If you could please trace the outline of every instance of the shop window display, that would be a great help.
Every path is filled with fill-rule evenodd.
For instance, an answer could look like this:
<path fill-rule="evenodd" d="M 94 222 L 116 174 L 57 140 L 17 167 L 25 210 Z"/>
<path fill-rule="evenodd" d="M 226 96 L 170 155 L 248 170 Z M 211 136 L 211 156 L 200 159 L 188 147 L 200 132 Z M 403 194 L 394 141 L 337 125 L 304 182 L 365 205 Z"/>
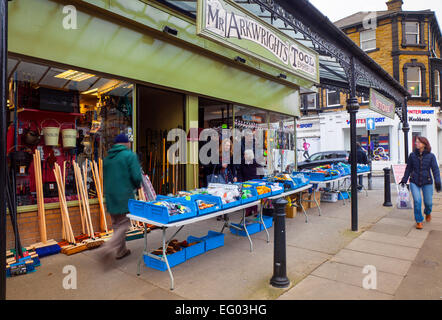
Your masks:
<path fill-rule="evenodd" d="M 368 153 L 370 148 L 370 152 L 372 161 L 390 161 L 390 143 L 388 134 L 375 134 L 370 134 L 370 146 L 368 140 L 368 135 L 363 135 L 357 136 L 357 141 L 361 143 L 361 147 Z"/>
<path fill-rule="evenodd" d="M 106 156 L 115 136 L 122 132 L 132 135 L 132 96 L 133 84 L 67 68 L 62 68 L 9 58 L 8 63 L 9 90 L 8 101 L 9 123 L 7 139 L 8 158 L 10 162 L 10 170 L 14 170 L 16 177 L 16 185 L 18 206 L 35 205 L 37 202 L 33 158 L 36 149 L 40 150 L 44 203 L 59 202 L 58 191 L 53 169 L 56 163 L 62 168 L 64 162 L 66 170 L 65 179 L 66 201 L 78 200 L 72 162 L 77 161 L 81 166 L 86 160 L 98 162 Z M 87 181 L 90 199 L 97 196 L 91 172 Z"/>

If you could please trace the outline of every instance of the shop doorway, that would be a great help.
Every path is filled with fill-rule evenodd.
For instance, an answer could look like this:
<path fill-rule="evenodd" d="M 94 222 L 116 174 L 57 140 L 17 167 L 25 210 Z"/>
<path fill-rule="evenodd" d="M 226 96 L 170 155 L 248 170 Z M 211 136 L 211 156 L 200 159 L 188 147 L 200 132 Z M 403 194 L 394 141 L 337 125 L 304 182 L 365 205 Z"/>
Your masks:
<path fill-rule="evenodd" d="M 137 151 L 144 173 L 148 175 L 157 194 L 166 195 L 175 191 L 184 190 L 186 181 L 185 164 L 177 164 L 174 158 L 167 162 L 167 151 L 174 142 L 167 142 L 167 136 L 168 132 L 173 129 L 181 129 L 185 130 L 184 126 L 185 118 L 185 96 L 182 94 L 149 87 L 143 86 L 137 86 Z"/>

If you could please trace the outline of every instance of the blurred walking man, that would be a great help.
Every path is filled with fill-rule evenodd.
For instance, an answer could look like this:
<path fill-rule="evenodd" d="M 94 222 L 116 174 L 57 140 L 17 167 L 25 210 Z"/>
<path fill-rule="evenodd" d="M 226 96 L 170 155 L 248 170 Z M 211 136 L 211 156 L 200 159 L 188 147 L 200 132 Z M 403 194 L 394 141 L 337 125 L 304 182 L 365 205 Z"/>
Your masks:
<path fill-rule="evenodd" d="M 120 259 L 129 255 L 130 251 L 126 246 L 126 232 L 130 226 L 130 220 L 126 216 L 129 212 L 128 205 L 128 201 L 135 198 L 134 191 L 141 187 L 142 179 L 141 168 L 136 154 L 130 150 L 130 143 L 126 134 L 120 134 L 115 138 L 113 147 L 109 150 L 108 155 L 104 160 L 103 164 L 104 192 L 107 210 L 111 217 L 113 232 L 112 238 L 98 251 L 104 264 L 108 264 L 111 257 L 114 253 L 116 259 Z"/>

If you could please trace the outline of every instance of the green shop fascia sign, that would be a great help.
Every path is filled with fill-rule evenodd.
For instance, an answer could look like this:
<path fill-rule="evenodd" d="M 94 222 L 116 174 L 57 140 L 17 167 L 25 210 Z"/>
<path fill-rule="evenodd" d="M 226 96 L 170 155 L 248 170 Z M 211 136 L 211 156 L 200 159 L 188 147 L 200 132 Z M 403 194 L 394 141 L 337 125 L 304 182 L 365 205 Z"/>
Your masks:
<path fill-rule="evenodd" d="M 282 69 L 287 72 L 304 78 L 314 82 L 319 83 L 319 61 L 318 54 L 314 51 L 300 44 L 269 24 L 260 19 L 238 5 L 228 0 L 198 0 L 197 23 L 197 34 L 201 36 L 212 40 L 236 50 L 252 56 L 260 60 Z"/>

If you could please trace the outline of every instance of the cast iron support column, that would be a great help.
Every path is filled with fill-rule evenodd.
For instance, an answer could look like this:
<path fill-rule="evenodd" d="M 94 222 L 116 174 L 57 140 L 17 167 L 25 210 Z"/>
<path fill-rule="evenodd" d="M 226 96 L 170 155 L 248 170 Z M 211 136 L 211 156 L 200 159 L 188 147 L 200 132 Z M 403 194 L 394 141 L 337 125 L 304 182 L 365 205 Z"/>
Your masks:
<path fill-rule="evenodd" d="M 390 207 L 392 206 L 391 199 L 391 169 L 387 167 L 387 168 L 382 169 L 384 170 L 384 201 L 383 206 Z"/>
<path fill-rule="evenodd" d="M 0 84 L 1 107 L 0 114 L 0 300 L 6 300 L 6 184 L 6 175 L 7 169 L 6 148 L 7 144 L 6 135 L 7 130 L 6 125 L 6 113 L 7 103 L 6 99 L 7 95 L 7 81 L 6 77 L 7 67 L 7 46 L 8 6 L 8 0 L 0 0 L 0 52 L 0 63 L 1 67 Z"/>
<path fill-rule="evenodd" d="M 273 202 L 274 208 L 274 273 L 270 281 L 271 285 L 278 288 L 285 288 L 289 286 L 290 282 L 287 276 L 286 271 L 286 246 L 285 223 L 285 207 L 288 203 L 284 198 L 280 198 Z"/>
<path fill-rule="evenodd" d="M 351 156 L 351 225 L 352 231 L 358 231 L 358 192 L 357 188 L 358 184 L 357 169 L 357 154 L 356 137 L 357 139 L 356 130 L 356 115 L 358 111 L 359 107 L 357 98 L 354 97 L 347 100 L 347 110 L 350 115 Z"/>
<path fill-rule="evenodd" d="M 404 104 L 402 109 L 403 117 L 403 128 L 402 128 L 404 135 L 404 145 L 405 159 L 405 163 L 409 162 L 408 161 L 409 151 L 408 134 L 410 130 L 410 127 L 408 121 L 407 99 L 407 97 L 406 96 L 404 99 Z"/>

